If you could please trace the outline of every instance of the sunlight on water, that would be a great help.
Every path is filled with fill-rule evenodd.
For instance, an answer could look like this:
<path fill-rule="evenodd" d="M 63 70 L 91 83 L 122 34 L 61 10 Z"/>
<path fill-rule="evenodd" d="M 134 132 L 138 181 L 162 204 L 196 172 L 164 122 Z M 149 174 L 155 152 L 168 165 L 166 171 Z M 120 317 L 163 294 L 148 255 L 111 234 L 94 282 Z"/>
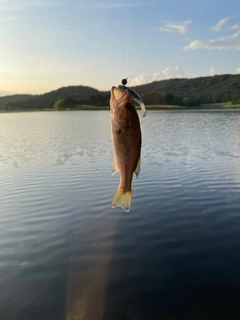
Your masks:
<path fill-rule="evenodd" d="M 239 269 L 240 263 L 238 252 L 240 248 L 240 112 L 159 112 L 149 111 L 148 117 L 140 119 L 143 133 L 142 166 L 139 179 L 133 178 L 133 199 L 130 213 L 126 213 L 119 208 L 111 209 L 110 204 L 119 182 L 119 175 L 111 176 L 112 151 L 109 128 L 109 111 L 83 111 L 79 112 L 43 112 L 0 114 L 0 172 L 1 176 L 0 193 L 0 319 L 25 319 L 66 319 L 132 319 L 213 319 L 226 315 L 226 319 L 238 314 L 235 307 L 238 302 L 240 283 Z"/>

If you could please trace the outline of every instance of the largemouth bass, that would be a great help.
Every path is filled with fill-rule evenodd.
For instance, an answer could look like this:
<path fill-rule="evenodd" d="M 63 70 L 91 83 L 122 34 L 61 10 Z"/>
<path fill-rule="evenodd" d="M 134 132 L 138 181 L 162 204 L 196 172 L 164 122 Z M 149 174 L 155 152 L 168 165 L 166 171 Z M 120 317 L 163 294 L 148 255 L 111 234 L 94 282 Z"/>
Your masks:
<path fill-rule="evenodd" d="M 120 183 L 112 201 L 112 207 L 121 206 L 126 212 L 130 211 L 132 194 L 131 186 L 133 173 L 135 173 L 138 178 L 140 172 L 141 132 L 139 118 L 133 102 L 133 97 L 129 91 L 121 88 L 114 87 L 111 88 L 110 108 L 111 134 L 114 157 L 112 165 L 112 175 L 119 171 L 120 173 Z"/>

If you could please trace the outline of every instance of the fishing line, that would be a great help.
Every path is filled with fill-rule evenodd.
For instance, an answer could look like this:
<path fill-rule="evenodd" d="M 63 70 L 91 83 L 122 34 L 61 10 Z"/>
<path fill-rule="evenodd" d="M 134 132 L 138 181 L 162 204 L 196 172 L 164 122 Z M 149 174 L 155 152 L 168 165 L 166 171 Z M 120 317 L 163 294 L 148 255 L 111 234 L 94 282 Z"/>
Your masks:
<path fill-rule="evenodd" d="M 145 116 L 147 115 L 145 105 L 142 99 L 137 92 L 130 88 L 126 86 L 127 84 L 127 80 L 130 76 L 131 77 L 135 75 L 128 76 L 129 72 L 128 68 L 129 64 L 129 23 L 130 19 L 129 18 L 129 5 L 128 3 L 127 15 L 127 19 L 126 28 L 127 28 L 126 32 L 127 36 L 126 56 L 126 74 L 127 74 L 126 78 L 122 79 L 121 83 L 123 84 L 118 86 L 119 89 L 127 91 L 131 96 L 133 100 L 137 102 L 140 106 L 142 110 L 142 115 Z"/>
<path fill-rule="evenodd" d="M 126 35 L 127 33 L 126 46 L 126 78 L 122 79 L 123 80 L 121 82 L 124 87 L 127 83 L 127 79 L 130 77 L 135 76 L 133 75 L 129 76 L 129 37 L 130 39 L 129 34 L 129 24 L 130 26 L 129 20 L 130 22 L 129 15 L 129 5 L 128 3 L 127 15 L 126 28 L 127 30 Z"/>
<path fill-rule="evenodd" d="M 129 70 L 128 71 L 129 57 L 129 6 L 128 4 L 127 17 L 127 50 L 126 55 L 127 53 L 126 60 L 126 79 L 128 78 Z"/>

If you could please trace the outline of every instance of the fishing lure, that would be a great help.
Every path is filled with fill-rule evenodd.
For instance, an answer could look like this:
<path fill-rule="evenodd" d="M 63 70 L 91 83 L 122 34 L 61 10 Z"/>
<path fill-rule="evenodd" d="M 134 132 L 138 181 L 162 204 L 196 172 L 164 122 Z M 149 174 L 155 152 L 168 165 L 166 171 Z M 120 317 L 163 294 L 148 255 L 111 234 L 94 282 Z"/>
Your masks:
<path fill-rule="evenodd" d="M 130 94 L 133 100 L 139 104 L 141 108 L 143 117 L 147 115 L 146 108 L 144 103 L 142 99 L 138 93 L 132 89 L 126 86 L 127 82 L 127 77 L 126 79 L 122 79 L 122 85 L 120 85 L 117 87 L 121 90 L 128 91 Z"/>

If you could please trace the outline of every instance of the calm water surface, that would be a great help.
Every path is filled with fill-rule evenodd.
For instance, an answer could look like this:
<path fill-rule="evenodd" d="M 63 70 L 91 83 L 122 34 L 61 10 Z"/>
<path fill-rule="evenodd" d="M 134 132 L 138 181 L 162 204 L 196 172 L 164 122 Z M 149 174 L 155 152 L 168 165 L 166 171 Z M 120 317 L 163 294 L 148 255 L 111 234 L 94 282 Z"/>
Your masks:
<path fill-rule="evenodd" d="M 143 137 L 141 178 L 133 180 L 133 195 L 131 212 L 127 213 L 119 208 L 111 209 L 110 204 L 119 180 L 119 175 L 111 176 L 112 151 L 109 130 L 109 111 L 75 112 L 43 112 L 0 114 L 0 319 L 9 320 L 100 319 L 104 320 L 201 319 L 240 319 L 240 112 L 150 112 L 147 118 L 141 118 Z"/>

